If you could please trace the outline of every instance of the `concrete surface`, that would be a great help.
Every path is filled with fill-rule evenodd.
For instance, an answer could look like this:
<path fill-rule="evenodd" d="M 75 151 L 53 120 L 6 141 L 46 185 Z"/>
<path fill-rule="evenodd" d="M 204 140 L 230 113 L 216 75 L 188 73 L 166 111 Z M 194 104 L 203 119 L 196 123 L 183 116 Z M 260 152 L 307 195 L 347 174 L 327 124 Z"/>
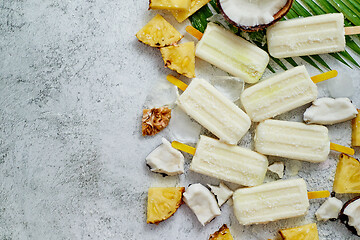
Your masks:
<path fill-rule="evenodd" d="M 224 223 L 228 224 L 235 239 L 262 239 L 275 238 L 277 229 L 314 222 L 314 212 L 324 200 L 312 200 L 309 214 L 305 217 L 257 226 L 239 226 L 228 203 L 222 207 L 223 214 L 203 228 L 188 207 L 183 205 L 172 218 L 158 225 L 146 225 L 146 199 L 148 186 L 185 186 L 196 182 L 218 184 L 218 180 L 202 176 L 189 171 L 179 177 L 164 178 L 149 171 L 144 162 L 145 156 L 161 143 L 161 136 L 169 137 L 169 130 L 165 130 L 156 137 L 143 138 L 140 133 L 141 113 L 148 90 L 159 78 L 163 78 L 172 71 L 163 68 L 163 63 L 159 51 L 138 42 L 134 34 L 157 13 L 148 10 L 148 1 L 90 0 L 85 1 L 33 0 L 8 1 L 0 1 L 0 239 L 182 239 L 206 239 Z M 331 152 L 328 161 L 320 165 L 304 163 L 298 175 L 305 178 L 311 190 L 331 189 L 338 154 Z M 335 222 L 318 223 L 321 239 L 356 239 L 340 223 Z M 350 122 L 330 127 L 332 141 L 342 144 L 350 144 Z M 358 69 L 351 70 L 325 56 L 332 67 L 349 72 L 356 83 L 356 92 L 360 90 Z M 219 72 L 207 63 L 197 60 L 197 75 L 203 77 Z M 304 107 L 285 115 L 280 118 L 300 121 Z M 240 144 L 251 147 L 251 136 L 250 132 Z M 319 84 L 320 95 L 327 96 L 326 83 Z M 172 16 L 165 14 L 167 19 L 183 30 L 184 25 L 175 24 Z M 356 94 L 351 99 L 360 108 L 360 97 Z M 290 160 L 285 160 L 288 170 L 295 164 Z M 309 67 L 312 75 L 319 72 Z M 191 158 L 187 155 L 186 170 Z M 267 182 L 275 177 L 269 174 Z M 340 196 L 345 200 L 351 196 Z"/>

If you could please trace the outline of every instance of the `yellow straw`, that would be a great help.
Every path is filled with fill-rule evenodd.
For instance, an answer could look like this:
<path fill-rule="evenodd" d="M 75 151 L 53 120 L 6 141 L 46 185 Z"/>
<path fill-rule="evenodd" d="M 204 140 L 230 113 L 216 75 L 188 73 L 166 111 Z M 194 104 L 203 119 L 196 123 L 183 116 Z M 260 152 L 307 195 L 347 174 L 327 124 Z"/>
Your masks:
<path fill-rule="evenodd" d="M 188 85 L 183 82 L 180 80 L 171 75 L 168 75 L 166 79 L 171 83 L 173 84 L 183 91 L 185 91 Z"/>
<path fill-rule="evenodd" d="M 185 30 L 191 35 L 199 40 L 201 40 L 201 39 L 203 35 L 204 34 L 193 27 L 191 26 L 187 26 Z"/>
<path fill-rule="evenodd" d="M 354 155 L 355 151 L 354 149 L 340 145 L 334 143 L 330 143 L 330 149 L 338 152 L 344 153 L 350 155 Z"/>
<path fill-rule="evenodd" d="M 336 77 L 338 74 L 339 73 L 335 70 L 331 70 L 333 71 L 329 71 L 315 76 L 311 77 L 312 80 L 315 84 L 326 80 L 332 78 Z"/>
<path fill-rule="evenodd" d="M 308 199 L 326 198 L 330 196 L 330 192 L 326 190 L 322 191 L 318 191 L 308 192 Z"/>
<path fill-rule="evenodd" d="M 174 140 L 171 144 L 173 148 L 177 149 L 184 152 L 188 153 L 192 155 L 194 155 L 196 151 L 196 148 L 192 147 L 182 143 L 175 141 Z"/>

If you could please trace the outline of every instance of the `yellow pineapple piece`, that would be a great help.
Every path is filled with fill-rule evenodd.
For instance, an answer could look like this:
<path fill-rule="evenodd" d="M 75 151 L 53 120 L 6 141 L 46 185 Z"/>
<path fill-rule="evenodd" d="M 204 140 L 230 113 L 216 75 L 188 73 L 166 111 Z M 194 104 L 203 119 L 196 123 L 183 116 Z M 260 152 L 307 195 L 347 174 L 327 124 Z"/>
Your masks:
<path fill-rule="evenodd" d="M 195 47 L 194 42 L 188 42 L 186 43 L 180 44 L 176 46 L 172 46 L 166 47 L 160 49 L 165 65 L 165 67 L 167 67 L 178 72 L 178 73 L 183 75 L 189 78 L 194 78 L 195 76 Z"/>
<path fill-rule="evenodd" d="M 319 240 L 317 227 L 316 223 L 311 223 L 313 224 L 309 224 L 298 227 L 288 229 L 284 229 L 279 231 L 284 240 Z"/>
<path fill-rule="evenodd" d="M 190 9 L 186 11 L 187 10 L 180 10 L 172 11 L 172 13 L 176 19 L 179 23 L 183 22 L 183 21 L 193 14 L 202 7 L 210 1 L 211 0 L 191 0 L 191 2 Z"/>
<path fill-rule="evenodd" d="M 360 193 L 360 164 L 359 160 L 356 159 L 345 154 L 341 154 L 339 158 L 339 161 L 337 167 L 333 186 L 333 190 L 337 193 Z"/>
<path fill-rule="evenodd" d="M 191 0 L 149 0 L 149 9 L 157 9 L 176 10 L 182 10 L 186 11 L 190 9 L 191 4 Z"/>
<path fill-rule="evenodd" d="M 172 45 L 177 43 L 183 36 L 169 23 L 160 15 L 158 13 L 154 18 L 149 21 L 136 35 L 139 41 L 144 43 L 153 47 L 162 47 Z"/>
<path fill-rule="evenodd" d="M 182 200 L 182 196 L 185 189 L 184 187 L 177 187 L 159 188 L 149 188 L 148 193 L 147 217 L 147 223 L 153 223 L 157 224 L 162 221 L 166 220 L 174 214 L 183 202 Z"/>
<path fill-rule="evenodd" d="M 352 146 L 356 146 L 359 147 L 360 145 L 360 111 L 358 108 L 358 113 L 357 117 L 352 120 Z"/>
<path fill-rule="evenodd" d="M 233 240 L 233 238 L 231 234 L 229 229 L 225 223 L 218 231 L 210 235 L 210 236 L 209 240 Z"/>

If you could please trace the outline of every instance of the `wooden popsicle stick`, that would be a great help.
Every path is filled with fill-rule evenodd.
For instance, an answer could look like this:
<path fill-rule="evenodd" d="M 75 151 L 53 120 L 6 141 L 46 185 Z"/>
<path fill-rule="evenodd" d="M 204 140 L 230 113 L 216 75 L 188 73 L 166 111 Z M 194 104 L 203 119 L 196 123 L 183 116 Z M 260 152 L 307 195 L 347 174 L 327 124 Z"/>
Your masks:
<path fill-rule="evenodd" d="M 360 26 L 356 26 L 352 27 L 345 27 L 345 35 L 351 35 L 360 34 Z"/>
<path fill-rule="evenodd" d="M 332 78 L 336 77 L 338 74 L 339 73 L 335 70 L 333 70 L 311 77 L 312 80 L 315 84 L 326 80 Z"/>
<path fill-rule="evenodd" d="M 349 155 L 353 155 L 355 154 L 355 150 L 351 148 L 340 145 L 334 143 L 330 143 L 330 149 L 338 152 L 344 153 Z"/>
<path fill-rule="evenodd" d="M 173 84 L 183 91 L 185 91 L 188 86 L 188 85 L 183 82 L 180 80 L 171 75 L 168 75 L 166 79 L 171 83 Z"/>
<path fill-rule="evenodd" d="M 194 155 L 196 151 L 196 148 L 192 147 L 182 143 L 175 141 L 174 140 L 171 144 L 173 148 L 177 149 L 184 152 L 188 153 L 192 155 Z"/>
<path fill-rule="evenodd" d="M 201 39 L 203 35 L 203 33 L 191 26 L 187 26 L 185 30 L 191 35 L 199 40 L 201 40 Z"/>
<path fill-rule="evenodd" d="M 308 192 L 308 199 L 326 198 L 330 196 L 330 192 L 326 190 L 322 191 L 318 191 Z"/>

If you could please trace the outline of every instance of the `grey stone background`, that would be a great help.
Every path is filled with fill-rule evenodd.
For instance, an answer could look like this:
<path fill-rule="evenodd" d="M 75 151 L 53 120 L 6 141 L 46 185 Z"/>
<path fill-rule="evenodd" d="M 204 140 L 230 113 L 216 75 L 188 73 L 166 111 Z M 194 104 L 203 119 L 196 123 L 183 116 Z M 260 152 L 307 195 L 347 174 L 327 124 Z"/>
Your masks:
<path fill-rule="evenodd" d="M 222 214 L 205 227 L 201 226 L 187 206 L 183 205 L 172 218 L 156 226 L 146 224 L 146 198 L 148 186 L 184 186 L 196 182 L 218 184 L 218 180 L 198 175 L 188 171 L 180 177 L 163 178 L 149 171 L 144 164 L 145 156 L 160 143 L 161 136 L 168 137 L 168 129 L 153 138 L 143 138 L 140 133 L 141 113 L 148 90 L 158 78 L 163 78 L 172 71 L 164 69 L 160 54 L 157 49 L 153 49 L 138 42 L 134 35 L 157 12 L 147 11 L 148 1 L 103 0 L 72 1 L 46 0 L 1 0 L 0 5 L 0 239 L 186 239 L 206 239 L 224 223 L 228 223 L 235 239 L 266 239 L 275 237 L 277 229 L 314 222 L 314 212 L 324 200 L 313 200 L 307 217 L 281 221 L 264 225 L 243 227 L 238 224 L 229 205 L 224 205 Z M 332 152 L 328 161 L 320 165 L 304 163 L 298 175 L 307 179 L 309 190 L 331 189 L 338 154 Z M 339 222 L 318 223 L 321 239 L 356 239 Z M 330 127 L 332 141 L 342 144 L 350 144 L 350 124 L 348 122 Z M 359 93 L 359 69 L 351 70 L 325 57 L 333 67 L 351 74 Z M 197 76 L 206 76 L 219 70 L 197 59 Z M 300 120 L 305 107 L 284 115 L 283 119 Z M 327 96 L 326 83 L 319 84 L 320 95 Z M 240 144 L 251 147 L 251 132 Z M 176 24 L 170 15 L 165 14 L 166 19 L 181 29 L 186 25 Z M 352 99 L 359 108 L 360 98 L 355 94 Z M 289 170 L 293 164 L 288 159 L 286 163 Z M 187 169 L 191 156 L 187 156 Z M 268 180 L 274 179 L 274 175 L 269 175 Z M 313 74 L 319 73 L 309 67 Z M 350 195 L 341 197 L 349 200 Z"/>

